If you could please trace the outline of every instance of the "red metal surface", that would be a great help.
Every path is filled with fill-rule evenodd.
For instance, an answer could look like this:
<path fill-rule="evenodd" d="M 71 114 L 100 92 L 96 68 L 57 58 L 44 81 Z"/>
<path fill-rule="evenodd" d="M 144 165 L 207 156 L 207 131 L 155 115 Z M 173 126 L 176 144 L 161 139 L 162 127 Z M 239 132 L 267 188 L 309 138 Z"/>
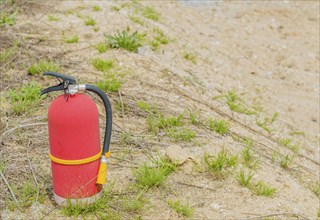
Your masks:
<path fill-rule="evenodd" d="M 63 95 L 56 98 L 49 107 L 48 116 L 48 120 L 50 147 L 50 153 L 54 156 L 61 159 L 70 160 L 82 159 L 90 157 L 99 153 L 100 149 L 99 118 L 98 110 L 96 105 L 91 98 L 83 94 L 75 94 L 66 101 Z M 52 161 L 52 175 L 54 192 L 58 195 L 65 198 L 83 198 L 91 196 L 97 193 L 101 190 L 101 186 L 95 184 L 99 167 L 100 159 L 86 164 L 78 165 L 64 165 L 56 163 Z"/>

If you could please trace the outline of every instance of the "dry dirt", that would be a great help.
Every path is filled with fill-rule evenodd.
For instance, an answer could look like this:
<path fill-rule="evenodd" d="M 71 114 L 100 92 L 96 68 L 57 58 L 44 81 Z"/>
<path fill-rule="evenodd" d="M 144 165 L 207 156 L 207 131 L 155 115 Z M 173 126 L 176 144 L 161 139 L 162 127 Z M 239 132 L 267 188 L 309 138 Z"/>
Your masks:
<path fill-rule="evenodd" d="M 91 59 L 95 57 L 115 59 L 118 66 L 126 73 L 120 93 L 109 93 L 114 111 L 114 126 L 111 149 L 112 155 L 108 175 L 110 182 L 115 181 L 114 194 L 122 193 L 135 181 L 130 169 L 147 160 L 148 153 L 165 155 L 168 147 L 174 144 L 182 147 L 184 154 L 178 153 L 177 159 L 181 165 L 178 170 L 168 177 L 165 186 L 150 190 L 146 195 L 149 201 L 148 207 L 138 214 L 121 213 L 123 219 L 140 217 L 144 219 L 183 219 L 166 204 L 169 199 L 179 199 L 184 203 L 189 202 L 195 211 L 193 218 L 206 219 L 241 219 L 254 218 L 261 219 L 269 215 L 273 218 L 319 218 L 319 198 L 311 189 L 320 182 L 319 73 L 319 12 L 319 1 L 201 1 L 197 2 L 165 1 L 158 2 L 144 1 L 138 2 L 143 6 L 151 6 L 161 14 L 158 22 L 138 15 L 144 21 L 144 25 L 137 24 L 128 17 L 134 13 L 133 3 L 118 1 L 49 1 L 44 3 L 38 2 L 17 2 L 20 9 L 15 26 L 0 27 L 1 50 L 10 46 L 12 41 L 18 39 L 23 42 L 18 54 L 9 63 L 1 63 L 1 159 L 6 166 L 3 173 L 12 188 L 19 188 L 28 179 L 34 182 L 32 175 L 37 180 L 45 199 L 42 212 L 46 219 L 65 219 L 60 210 L 52 200 L 52 190 L 46 122 L 47 107 L 57 94 L 51 94 L 32 115 L 16 115 L 11 112 L 11 105 L 6 96 L 7 91 L 33 79 L 44 86 L 53 85 L 55 81 L 36 76 L 27 75 L 27 67 L 41 58 L 53 59 L 62 66 L 61 73 L 73 76 L 82 81 L 93 83 L 104 76 L 91 65 Z M 234 139 L 234 134 L 253 139 L 255 156 L 261 162 L 255 171 L 254 182 L 261 180 L 278 189 L 273 197 L 259 196 L 239 184 L 235 177 L 242 164 L 231 174 L 223 179 L 217 179 L 204 169 L 203 156 L 205 152 L 214 155 L 223 148 L 240 155 L 245 146 Z M 197 132 L 197 138 L 188 142 L 174 142 L 162 132 L 153 137 L 147 129 L 145 113 L 138 108 L 135 100 L 143 100 L 155 104 L 164 115 L 177 115 L 184 111 L 198 112 L 205 122 L 211 117 L 224 118 L 229 121 L 231 133 L 222 136 L 200 126 L 189 125 L 191 129 Z M 154 52 L 146 42 L 135 54 L 119 49 L 110 49 L 101 54 L 91 46 L 104 41 L 104 34 L 113 34 L 118 30 L 128 29 L 152 35 L 154 27 L 161 29 L 172 40 L 166 45 L 161 45 L 160 50 Z M 259 105 L 264 109 L 257 115 L 248 115 L 230 111 L 223 96 L 233 89 L 249 105 Z M 7 215 L 11 196 L 1 177 L 0 208 L 4 219 Z M 280 113 L 278 118 L 270 127 L 273 131 L 268 133 L 256 124 L 256 119 L 273 116 L 274 112 Z M 279 157 L 274 159 L 274 155 L 295 155 L 292 165 L 287 170 L 280 166 Z M 300 146 L 297 154 L 278 143 L 285 138 L 291 139 Z M 92 26 L 86 26 L 80 15 L 91 16 L 96 20 L 99 31 L 94 31 Z M 64 44 L 63 35 L 79 35 L 79 42 L 75 44 Z M 14 218 L 41 218 L 30 214 L 30 207 L 22 214 L 16 209 Z M 131 134 L 130 144 L 122 142 L 121 135 L 124 131 Z M 196 58 L 195 64 L 183 58 L 185 53 L 193 54 Z M 59 21 L 48 21 L 48 15 L 59 17 Z M 99 5 L 102 11 L 92 11 L 92 5 Z M 21 129 L 9 130 L 20 125 L 31 125 Z M 169 153 L 174 160 L 175 153 L 171 146 Z M 101 112 L 101 129 L 105 117 Z M 9 6 L 1 10 L 12 10 Z M 113 211 L 117 212 L 117 207 L 112 207 Z"/>

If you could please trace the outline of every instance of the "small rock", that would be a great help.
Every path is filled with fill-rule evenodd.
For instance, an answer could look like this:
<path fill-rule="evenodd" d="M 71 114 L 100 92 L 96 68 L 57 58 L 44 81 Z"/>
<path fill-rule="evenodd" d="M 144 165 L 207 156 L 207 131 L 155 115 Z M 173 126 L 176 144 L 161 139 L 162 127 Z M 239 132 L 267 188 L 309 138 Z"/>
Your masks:
<path fill-rule="evenodd" d="M 190 156 L 189 152 L 183 149 L 178 145 L 171 145 L 167 148 L 166 152 L 166 156 L 174 163 L 180 165 L 187 161 L 189 159 L 194 159 Z"/>
<path fill-rule="evenodd" d="M 220 205 L 217 203 L 211 203 L 210 206 L 212 209 L 216 210 L 216 211 L 220 209 Z"/>

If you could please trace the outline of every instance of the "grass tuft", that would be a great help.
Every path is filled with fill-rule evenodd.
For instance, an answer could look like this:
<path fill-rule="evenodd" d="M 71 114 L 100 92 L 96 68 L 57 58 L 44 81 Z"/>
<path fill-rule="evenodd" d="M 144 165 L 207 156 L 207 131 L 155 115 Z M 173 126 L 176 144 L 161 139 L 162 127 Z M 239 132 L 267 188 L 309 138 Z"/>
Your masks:
<path fill-rule="evenodd" d="M 52 15 L 48 15 L 48 20 L 51 21 L 58 21 L 61 19 Z"/>
<path fill-rule="evenodd" d="M 288 155 L 285 156 L 281 155 L 280 156 L 280 166 L 285 169 L 287 169 L 292 165 L 293 161 L 293 156 L 291 157 Z"/>
<path fill-rule="evenodd" d="M 136 180 L 136 185 L 139 187 L 143 188 L 148 189 L 152 187 L 156 187 L 162 185 L 166 180 L 169 175 L 175 170 L 175 166 L 165 159 L 161 158 L 157 159 L 153 159 L 151 165 L 146 164 L 148 163 L 143 163 L 137 168 L 132 170 L 132 173 Z"/>
<path fill-rule="evenodd" d="M 96 58 L 92 59 L 92 62 L 91 62 L 94 67 L 99 71 L 106 72 L 110 70 L 110 69 L 114 67 L 114 60 L 112 59 L 107 60 L 103 60 L 100 58 Z"/>
<path fill-rule="evenodd" d="M 211 157 L 206 154 L 204 156 L 205 163 L 207 164 L 209 171 L 219 175 L 220 177 L 223 173 L 222 172 L 227 170 L 227 168 L 232 167 L 236 167 L 237 165 L 238 159 L 238 155 L 230 155 L 223 149 L 216 155 L 218 156 Z"/>
<path fill-rule="evenodd" d="M 28 74 L 33 75 L 37 74 L 41 74 L 46 71 L 58 72 L 60 70 L 60 66 L 52 61 L 42 60 L 41 60 L 37 63 L 35 63 L 28 68 Z"/>
<path fill-rule="evenodd" d="M 70 43 L 68 44 L 74 43 L 78 43 L 79 38 L 78 35 L 76 35 L 69 38 L 67 38 L 63 41 L 66 43 Z"/>
<path fill-rule="evenodd" d="M 105 43 L 101 42 L 97 44 L 93 47 L 98 50 L 99 53 L 104 53 L 108 50 L 109 46 Z"/>
<path fill-rule="evenodd" d="M 232 90 L 233 91 L 228 91 L 227 95 L 225 96 L 227 100 L 227 102 L 226 102 L 228 106 L 231 111 L 236 112 L 243 114 L 250 115 L 256 114 L 256 111 L 253 110 L 248 108 L 244 103 L 239 97 L 236 93 L 236 92 Z"/>
<path fill-rule="evenodd" d="M 148 7 L 144 8 L 144 9 L 142 13 L 143 16 L 147 18 L 152 20 L 157 21 L 159 20 L 160 13 L 159 13 L 152 7 Z"/>
<path fill-rule="evenodd" d="M 195 64 L 197 63 L 197 58 L 195 54 L 191 54 L 191 53 L 184 52 L 183 57 L 183 58 L 192 63 Z"/>
<path fill-rule="evenodd" d="M 133 15 L 129 15 L 129 19 L 134 22 L 141 25 L 142 26 L 146 25 L 145 24 L 145 23 L 140 17 Z"/>
<path fill-rule="evenodd" d="M 260 181 L 255 185 L 254 190 L 255 194 L 263 196 L 273 196 L 276 191 L 276 188 L 271 187 L 269 184 L 262 182 L 264 181 Z"/>
<path fill-rule="evenodd" d="M 107 44 L 111 47 L 114 48 L 122 48 L 127 50 L 131 52 L 136 52 L 139 47 L 142 46 L 142 36 L 135 32 L 134 33 L 130 35 L 127 31 L 121 31 L 123 32 L 116 31 L 118 32 L 114 35 L 105 35 Z"/>
<path fill-rule="evenodd" d="M 229 123 L 223 119 L 209 119 L 208 125 L 210 130 L 214 131 L 219 134 L 222 135 L 226 134 L 227 132 L 228 134 L 229 128 Z"/>
<path fill-rule="evenodd" d="M 89 16 L 85 18 L 87 19 L 84 20 L 86 26 L 94 26 L 96 24 L 96 20 Z"/>
<path fill-rule="evenodd" d="M 252 151 L 252 142 L 248 142 L 245 148 L 242 150 L 241 154 L 244 165 L 251 169 L 255 169 L 257 168 L 259 164 L 259 160 L 255 159 L 255 158 Z"/>
<path fill-rule="evenodd" d="M 268 132 L 269 135 L 272 131 L 270 128 L 270 127 L 277 119 L 279 115 L 278 111 L 277 113 L 276 111 L 271 118 L 267 117 L 266 117 L 262 120 L 258 120 L 260 119 L 256 118 L 256 124 L 264 130 Z"/>
<path fill-rule="evenodd" d="M 19 114 L 26 112 L 37 106 L 42 98 L 40 95 L 41 87 L 40 85 L 35 82 L 32 81 L 31 83 L 25 84 L 20 88 L 13 90 L 9 90 L 8 94 L 12 105 L 13 107 L 13 112 Z"/>
<path fill-rule="evenodd" d="M 315 194 L 319 199 L 320 197 L 320 184 L 318 183 L 317 185 L 316 183 L 312 185 L 311 184 L 310 188 Z"/>
<path fill-rule="evenodd" d="M 180 200 L 176 200 L 176 201 L 169 200 L 167 203 L 168 205 L 180 215 L 184 215 L 182 216 L 189 218 L 193 216 L 194 210 L 188 203 L 186 204 L 182 204 Z"/>
<path fill-rule="evenodd" d="M 105 73 L 104 78 L 103 80 L 97 82 L 97 87 L 104 91 L 105 92 L 118 92 L 118 91 L 121 87 L 122 83 L 121 85 L 120 76 L 115 72 L 108 72 L 110 73 Z"/>
<path fill-rule="evenodd" d="M 248 187 L 254 175 L 255 174 L 251 171 L 248 171 L 250 172 L 246 175 L 243 169 L 241 169 L 238 173 L 236 177 L 236 179 L 239 183 L 239 184 L 243 186 Z"/>
<path fill-rule="evenodd" d="M 299 150 L 299 146 L 296 144 L 294 144 L 292 139 L 291 139 L 285 138 L 287 139 L 280 139 L 279 142 L 281 144 L 295 153 L 297 153 Z"/>
<path fill-rule="evenodd" d="M 18 11 L 16 11 L 11 14 L 7 14 L 7 12 L 1 13 L 0 18 L 0 27 L 7 25 L 11 26 L 15 24 L 16 22 L 16 18 Z"/>
<path fill-rule="evenodd" d="M 196 137 L 196 132 L 193 131 L 188 128 L 170 128 L 166 130 L 167 135 L 172 138 L 176 141 L 189 141 Z"/>
<path fill-rule="evenodd" d="M 147 200 L 142 197 L 144 192 L 143 190 L 140 194 L 139 194 L 134 198 L 127 197 L 122 201 L 122 205 L 125 211 L 133 213 L 139 213 L 143 208 Z"/>
<path fill-rule="evenodd" d="M 1 63 L 6 63 L 9 59 L 13 58 L 16 53 L 17 53 L 17 50 L 18 46 L 17 48 L 18 43 L 14 43 L 13 46 L 10 47 L 2 50 L 0 54 L 0 59 Z"/>
<path fill-rule="evenodd" d="M 137 100 L 137 104 L 140 109 L 145 112 L 150 113 L 157 114 L 158 112 L 157 108 L 156 106 L 151 104 L 147 102 L 145 102 L 141 100 Z"/>
<path fill-rule="evenodd" d="M 93 11 L 101 11 L 102 10 L 100 6 L 96 5 L 95 4 L 92 8 Z"/>

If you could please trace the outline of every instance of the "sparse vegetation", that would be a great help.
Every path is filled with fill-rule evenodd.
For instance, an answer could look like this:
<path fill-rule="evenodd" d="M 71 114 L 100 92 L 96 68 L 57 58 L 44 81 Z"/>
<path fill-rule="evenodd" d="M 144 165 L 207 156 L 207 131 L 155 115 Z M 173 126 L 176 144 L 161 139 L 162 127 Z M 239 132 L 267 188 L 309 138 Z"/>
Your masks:
<path fill-rule="evenodd" d="M 281 139 L 280 138 L 279 143 L 292 151 L 296 153 L 299 151 L 299 146 L 296 144 L 294 144 L 292 139 L 284 138 L 286 139 Z"/>
<path fill-rule="evenodd" d="M 145 200 L 143 197 L 144 190 L 137 195 L 137 196 L 133 198 L 129 197 L 126 197 L 126 198 L 122 200 L 122 205 L 125 211 L 132 213 L 136 213 L 140 212 L 143 208 L 146 202 L 146 198 Z"/>
<path fill-rule="evenodd" d="M 245 104 L 239 97 L 233 89 L 232 91 L 228 91 L 227 95 L 225 96 L 227 100 L 227 102 L 226 102 L 230 110 L 236 112 L 243 114 L 252 115 L 252 114 L 256 114 L 256 111 L 253 110 L 246 106 Z"/>
<path fill-rule="evenodd" d="M 288 169 L 291 165 L 293 161 L 293 156 L 291 157 L 288 155 L 284 156 L 282 155 L 280 155 L 280 166 L 285 169 Z"/>
<path fill-rule="evenodd" d="M 320 197 L 320 184 L 319 183 L 317 184 L 316 182 L 314 185 L 313 183 L 310 187 L 310 188 L 315 194 L 319 199 Z"/>
<path fill-rule="evenodd" d="M 91 17 L 87 16 L 89 17 L 85 17 L 87 18 L 83 21 L 85 21 L 85 25 L 88 26 L 94 26 L 96 24 L 96 20 Z"/>
<path fill-rule="evenodd" d="M 134 22 L 141 25 L 142 26 L 146 25 L 145 24 L 144 20 L 143 20 L 139 17 L 131 14 L 130 16 L 129 14 L 129 19 Z"/>
<path fill-rule="evenodd" d="M 137 100 L 137 104 L 140 109 L 145 112 L 150 113 L 157 114 L 158 112 L 157 107 L 154 105 L 147 102 L 141 101 L 142 100 Z"/>
<path fill-rule="evenodd" d="M 18 46 L 17 48 L 18 43 L 16 42 L 10 47 L 2 50 L 0 54 L 0 59 L 1 63 L 5 63 L 10 59 L 14 57 L 14 56 L 17 52 Z"/>
<path fill-rule="evenodd" d="M 51 21 L 58 21 L 61 19 L 57 17 L 52 15 L 48 15 L 48 20 Z"/>
<path fill-rule="evenodd" d="M 104 76 L 103 80 L 97 82 L 97 87 L 104 91 L 105 92 L 119 92 L 117 91 L 121 88 L 121 84 L 122 85 L 120 80 L 121 76 L 115 72 L 107 72 L 109 73 L 105 73 Z"/>
<path fill-rule="evenodd" d="M 104 53 L 108 50 L 109 46 L 105 43 L 101 42 L 97 44 L 93 47 L 99 51 L 99 53 Z"/>
<path fill-rule="evenodd" d="M 106 35 L 106 41 L 109 46 L 113 48 L 122 48 L 127 50 L 131 52 L 136 52 L 139 47 L 142 46 L 142 36 L 135 32 L 134 33 L 130 35 L 127 31 L 121 31 L 123 32 L 116 31 L 118 32 L 114 35 Z"/>
<path fill-rule="evenodd" d="M 64 42 L 67 43 L 71 44 L 72 43 L 78 43 L 79 38 L 78 35 L 76 35 L 65 39 Z"/>
<path fill-rule="evenodd" d="M 93 58 L 91 64 L 92 62 L 92 64 L 96 69 L 96 70 L 104 72 L 110 71 L 109 70 L 114 67 L 114 61 L 113 59 L 105 60 L 104 60 L 100 58 Z"/>
<path fill-rule="evenodd" d="M 223 119 L 214 119 L 210 118 L 208 124 L 210 130 L 214 131 L 219 134 L 222 135 L 226 135 L 224 134 L 228 133 L 229 129 L 229 123 Z"/>
<path fill-rule="evenodd" d="M 248 168 L 252 169 L 256 169 L 259 163 L 259 160 L 255 159 L 255 158 L 252 151 L 252 146 L 253 146 L 252 142 L 248 142 L 246 145 L 246 147 L 242 150 L 241 154 L 243 162 Z"/>
<path fill-rule="evenodd" d="M 277 113 L 276 111 L 271 118 L 267 117 L 266 117 L 262 120 L 258 120 L 260 119 L 256 118 L 256 124 L 264 130 L 268 132 L 269 135 L 272 131 L 270 127 L 277 119 L 279 115 L 278 111 Z"/>
<path fill-rule="evenodd" d="M 0 27 L 7 25 L 11 26 L 15 24 L 16 22 L 16 18 L 18 11 L 16 11 L 11 14 L 6 13 L 8 12 L 2 12 L 0 16 Z"/>
<path fill-rule="evenodd" d="M 242 168 L 238 173 L 236 177 L 236 179 L 239 183 L 241 185 L 247 187 L 249 187 L 251 181 L 254 175 L 255 174 L 251 171 L 248 172 L 248 174 L 245 174 L 244 170 Z"/>
<path fill-rule="evenodd" d="M 93 11 L 101 11 L 102 10 L 100 6 L 96 5 L 95 4 L 92 8 Z"/>
<path fill-rule="evenodd" d="M 160 129 L 170 128 L 180 126 L 182 125 L 182 122 L 183 114 L 178 115 L 180 116 L 174 117 L 173 116 L 165 117 L 160 114 L 149 114 L 147 118 L 147 123 L 149 132 L 158 133 Z"/>
<path fill-rule="evenodd" d="M 41 88 L 40 85 L 35 82 L 32 81 L 31 83 L 25 84 L 20 88 L 18 88 L 14 90 L 9 90 L 8 94 L 10 100 L 13 107 L 13 112 L 19 114 L 24 113 L 30 111 L 33 107 L 37 106 L 42 98 L 40 95 Z"/>
<path fill-rule="evenodd" d="M 188 128 L 170 128 L 166 130 L 167 135 L 172 138 L 176 141 L 189 141 L 196 137 L 196 132 L 193 131 Z"/>
<path fill-rule="evenodd" d="M 174 200 L 169 200 L 167 203 L 169 206 L 179 214 L 185 216 L 183 217 L 191 218 L 193 216 L 194 210 L 188 203 L 184 204 L 179 200 L 173 201 Z"/>
<path fill-rule="evenodd" d="M 41 74 L 46 71 L 59 72 L 60 68 L 60 66 L 54 62 L 53 61 L 41 60 L 37 63 L 35 63 L 28 68 L 28 74 L 33 75 L 37 74 Z"/>
<path fill-rule="evenodd" d="M 263 196 L 273 196 L 276 191 L 276 188 L 271 187 L 270 185 L 263 182 L 264 181 L 260 181 L 255 185 L 254 190 L 255 194 Z"/>
<path fill-rule="evenodd" d="M 197 56 L 195 54 L 187 53 L 189 52 L 184 52 L 183 57 L 183 58 L 192 63 L 195 64 L 197 63 Z"/>
<path fill-rule="evenodd" d="M 160 13 L 159 13 L 152 7 L 145 7 L 142 13 L 143 16 L 147 18 L 152 20 L 157 21 L 159 20 Z"/>

